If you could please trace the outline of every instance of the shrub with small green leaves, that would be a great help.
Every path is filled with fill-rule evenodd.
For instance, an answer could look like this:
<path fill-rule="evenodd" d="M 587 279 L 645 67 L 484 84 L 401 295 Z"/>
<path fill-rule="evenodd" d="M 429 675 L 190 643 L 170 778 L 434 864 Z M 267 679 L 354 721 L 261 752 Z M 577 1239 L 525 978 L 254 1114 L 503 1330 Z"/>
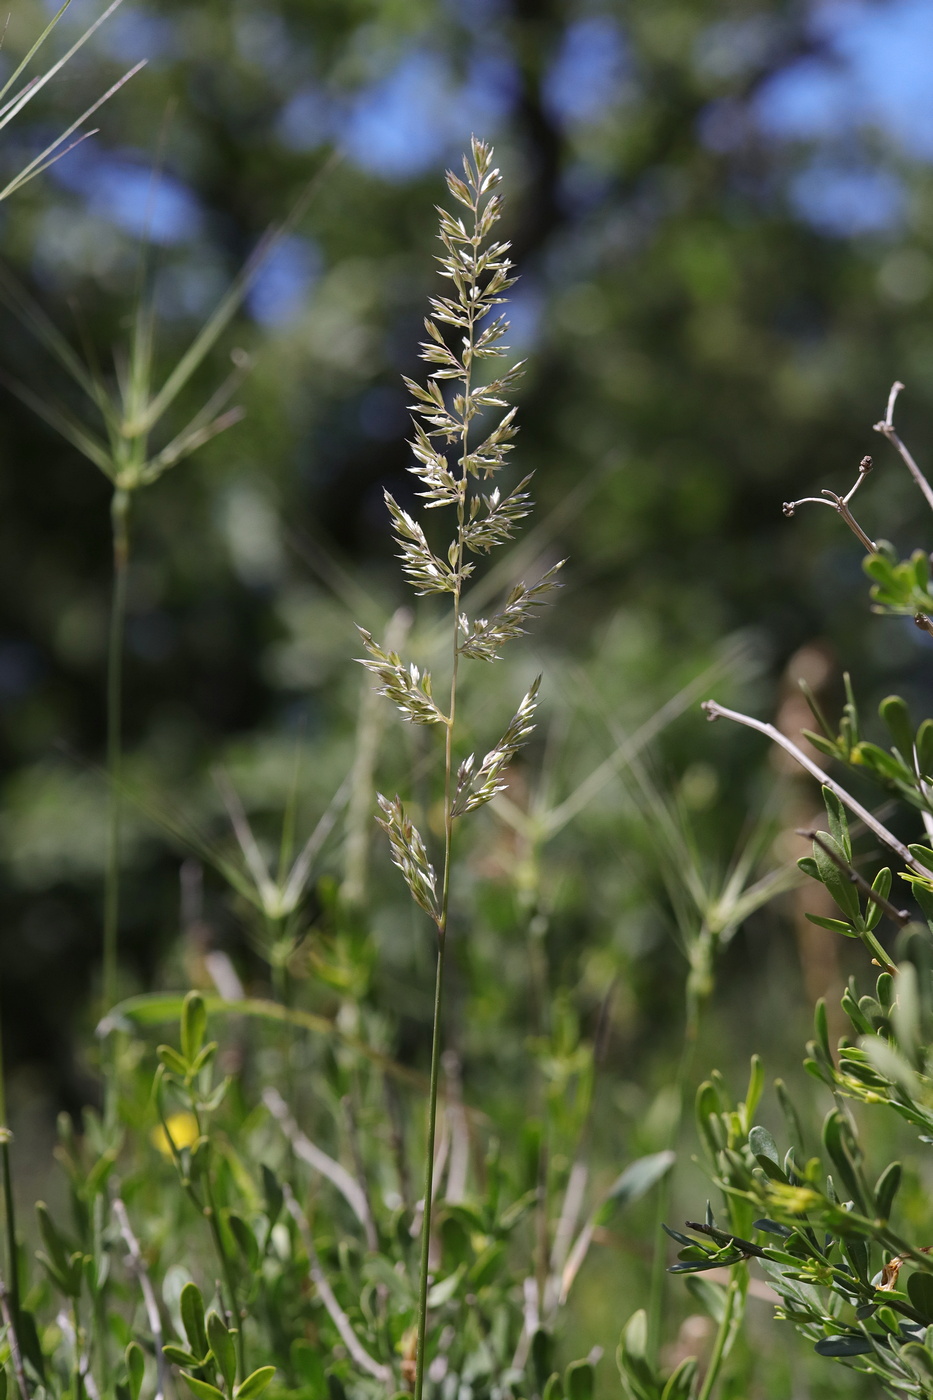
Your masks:
<path fill-rule="evenodd" d="M 887 742 L 867 737 L 849 676 L 839 726 L 831 725 L 808 687 L 803 687 L 818 728 L 804 733 L 814 750 L 858 781 L 868 779 L 885 802 L 884 818 L 773 726 L 708 701 L 709 718 L 725 717 L 764 733 L 791 754 L 822 785 L 827 827 L 800 832 L 812 841 L 812 853 L 797 862 L 804 875 L 822 885 L 837 908 L 834 916 L 807 914 L 827 934 L 861 940 L 876 972 L 870 992 L 851 976 L 841 1006 L 852 1030 L 833 1047 L 825 1002 L 819 1001 L 804 1069 L 831 1093 L 818 1152 L 807 1148 L 798 1111 L 782 1080 L 774 1085 L 785 1123 L 779 1134 L 754 1121 L 763 1078 L 755 1063 L 746 1102 L 734 1106 L 719 1074 L 700 1087 L 696 1105 L 697 1125 L 711 1179 L 722 1198 L 722 1215 L 667 1231 L 681 1248 L 673 1269 L 697 1287 L 709 1272 L 730 1269 L 726 1303 L 708 1308 L 719 1321 L 716 1344 L 705 1378 L 682 1371 L 671 1377 L 663 1394 L 706 1397 L 732 1342 L 730 1304 L 744 1294 L 750 1264 L 760 1269 L 779 1299 L 777 1317 L 791 1323 L 820 1356 L 866 1374 L 889 1396 L 933 1396 L 933 1238 L 928 1210 L 911 1211 L 900 1205 L 905 1180 L 917 1180 L 933 1131 L 933 719 L 917 724 L 903 698 L 892 695 L 880 702 L 879 717 Z M 875 611 L 897 616 L 912 615 L 922 632 L 933 633 L 928 554 L 918 550 L 904 563 L 885 542 L 874 543 L 853 517 L 849 503 L 872 463 L 865 457 L 856 484 L 844 498 L 827 491 L 812 500 L 835 508 L 869 552 L 865 564 Z M 623 1338 L 620 1359 L 626 1389 L 641 1400 L 663 1393 L 638 1344 L 644 1324 L 634 1319 Z M 894 444 L 931 507 L 933 491 L 892 425 L 897 383 L 878 431 Z M 905 1161 L 894 1158 L 891 1150 L 892 1118 L 907 1125 Z M 857 848 L 867 834 L 874 844 L 862 855 Z M 803 501 L 784 506 L 790 516 Z"/>

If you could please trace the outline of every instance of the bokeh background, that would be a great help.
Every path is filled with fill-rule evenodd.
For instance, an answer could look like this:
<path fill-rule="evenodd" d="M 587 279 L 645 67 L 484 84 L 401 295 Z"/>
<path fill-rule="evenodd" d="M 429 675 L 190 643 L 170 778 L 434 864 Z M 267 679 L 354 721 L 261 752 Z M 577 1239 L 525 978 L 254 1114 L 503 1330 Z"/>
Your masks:
<path fill-rule="evenodd" d="M 474 132 L 493 142 L 506 180 L 506 227 L 521 277 L 511 304 L 512 347 L 526 359 L 517 465 L 534 476 L 538 507 L 524 564 L 537 569 L 567 555 L 564 587 L 523 650 L 472 691 L 476 744 L 492 740 L 524 679 L 541 668 L 547 697 L 538 751 L 516 777 L 516 800 L 563 801 L 630 736 L 658 729 L 642 773 L 711 882 L 764 811 L 776 820 L 761 869 L 789 859 L 787 831 L 816 795 L 773 762 L 757 737 L 702 722 L 694 692 L 654 719 L 692 681 L 794 731 L 805 721 L 792 683 L 804 674 L 835 712 L 850 668 L 868 713 L 894 688 L 922 706 L 933 678 L 930 642 L 907 621 L 871 618 L 858 545 L 832 511 L 804 507 L 787 521 L 781 502 L 851 485 L 864 452 L 877 463 L 857 502 L 865 529 L 907 551 L 930 540 L 904 467 L 871 428 L 900 377 L 899 427 L 922 463 L 933 446 L 933 10 L 924 0 L 615 0 L 130 0 L 7 132 L 0 163 L 11 175 L 133 62 L 148 64 L 99 114 L 100 130 L 2 208 L 2 258 L 72 342 L 109 374 L 128 338 L 143 256 L 158 314 L 157 363 L 166 374 L 268 227 L 285 218 L 319 169 L 311 202 L 255 278 L 239 315 L 185 394 L 178 417 L 206 399 L 242 348 L 254 364 L 238 396 L 246 418 L 144 494 L 134 516 L 125 718 L 131 779 L 218 841 L 228 837 L 211 769 L 223 763 L 256 823 L 273 831 L 299 762 L 302 821 L 316 821 L 351 766 L 362 686 L 354 621 L 379 633 L 406 596 L 393 558 L 382 488 L 410 503 L 404 374 L 415 374 L 444 176 Z M 5 387 L 0 390 L 0 983 L 15 1115 L 38 1142 L 55 1108 L 76 1110 L 98 1092 L 86 1037 L 96 1018 L 107 791 L 101 775 L 110 572 L 109 483 Z M 610 775 L 534 866 L 507 824 L 491 814 L 470 850 L 449 1017 L 471 1095 L 514 1119 L 505 1070 L 520 1076 L 534 1002 L 554 997 L 586 1029 L 613 991 L 597 1141 L 608 1159 L 629 1154 L 679 1047 L 684 968 L 675 876 L 631 779 Z M 269 974 L 225 888 L 138 806 L 129 804 L 121 940 L 123 990 L 184 985 L 203 976 L 203 950 L 222 949 L 246 987 L 261 991 Z M 749 922 L 727 950 L 700 1061 L 740 1066 L 757 1047 L 792 1079 L 805 1032 L 806 994 L 839 984 L 845 958 L 801 929 L 792 899 Z M 423 1065 L 430 1006 L 431 940 L 411 919 L 381 845 L 373 845 L 363 994 L 385 1013 L 398 1057 Z M 70 382 L 9 310 L 0 311 L 0 376 L 70 406 Z M 0 61 L 7 72 L 53 11 L 25 0 L 12 12 Z M 387 715 L 379 785 L 406 782 L 410 736 Z M 313 922 L 346 872 L 338 831 L 323 862 Z M 51 41 L 61 52 L 98 10 L 75 0 Z M 531 908 L 540 986 L 531 990 L 524 923 Z M 416 613 L 412 645 L 429 651 L 430 607 Z M 628 1264 L 650 1246 L 620 1240 Z"/>

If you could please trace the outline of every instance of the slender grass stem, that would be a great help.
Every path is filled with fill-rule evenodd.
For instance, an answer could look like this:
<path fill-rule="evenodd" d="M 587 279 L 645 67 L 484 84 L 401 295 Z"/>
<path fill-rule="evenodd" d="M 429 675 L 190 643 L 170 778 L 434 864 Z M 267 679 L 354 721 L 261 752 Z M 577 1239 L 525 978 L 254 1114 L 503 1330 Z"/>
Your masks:
<path fill-rule="evenodd" d="M 20 1300 L 15 1217 L 10 1150 L 11 1133 L 8 1126 L 5 1087 L 5 1070 L 2 1043 L 2 1030 L 0 1030 L 0 1170 L 2 1174 L 2 1188 L 4 1203 L 4 1221 L 6 1244 L 7 1277 L 9 1281 L 9 1305 L 14 1327 L 18 1334 L 20 1321 Z"/>
<path fill-rule="evenodd" d="M 663 1306 L 666 1283 L 666 1257 L 667 1237 L 664 1230 L 664 1225 L 669 1212 L 673 1172 L 668 1171 L 662 1178 L 657 1188 L 652 1266 L 649 1288 L 647 1357 L 652 1365 L 657 1366 L 660 1353 Z M 683 1125 L 686 1091 L 691 1080 L 699 1030 L 702 1000 L 688 989 L 687 998 L 684 1036 L 674 1086 L 677 1095 L 675 1109 L 664 1145 L 667 1150 L 675 1150 Z"/>
<path fill-rule="evenodd" d="M 85 1392 L 82 1364 L 80 1337 L 80 1320 L 77 1300 L 72 1305 L 72 1323 L 74 1335 L 74 1382 L 73 1393 L 76 1400 L 84 1400 Z"/>
<path fill-rule="evenodd" d="M 738 1269 L 745 1267 L 743 1263 L 732 1268 L 729 1284 L 726 1293 L 722 1318 L 720 1322 L 709 1363 L 697 1400 L 709 1400 L 715 1387 L 726 1353 L 726 1348 L 732 1328 L 735 1303 L 739 1293 Z"/>
<path fill-rule="evenodd" d="M 440 916 L 437 923 L 437 954 L 427 1134 L 422 1248 L 420 1265 L 415 1400 L 422 1400 L 426 1357 L 427 1302 L 433 1205 L 437 1104 L 441 1054 L 441 1020 L 453 839 L 453 736 L 456 717 L 460 649 L 459 644 L 460 605 L 465 548 L 464 531 L 468 477 L 468 448 L 470 413 L 471 365 L 476 319 L 471 310 L 464 338 L 464 353 L 463 396 L 464 407 L 461 440 L 460 489 L 457 505 L 457 533 L 453 561 L 454 580 L 452 618 L 452 651 L 450 697 L 445 729 L 444 796 L 445 831 L 443 880 Z M 480 244 L 479 217 L 480 197 L 477 192 L 474 203 L 474 250 Z"/>
<path fill-rule="evenodd" d="M 123 649 L 125 628 L 129 558 L 129 493 L 119 488 L 114 493 L 112 504 L 113 566 L 113 590 L 107 660 L 107 770 L 109 789 L 108 845 L 105 884 L 103 943 L 103 1011 L 108 1012 L 116 1002 L 119 912 L 119 865 L 120 855 L 122 740 Z"/>
<path fill-rule="evenodd" d="M 441 1052 L 441 1016 L 444 967 L 445 937 L 439 929 L 435 989 L 431 1071 L 430 1079 L 421 1257 L 420 1265 L 415 1400 L 422 1400 L 425 1365 L 425 1345 L 427 1318 L 427 1302 L 431 1240 L 438 1087 Z"/>

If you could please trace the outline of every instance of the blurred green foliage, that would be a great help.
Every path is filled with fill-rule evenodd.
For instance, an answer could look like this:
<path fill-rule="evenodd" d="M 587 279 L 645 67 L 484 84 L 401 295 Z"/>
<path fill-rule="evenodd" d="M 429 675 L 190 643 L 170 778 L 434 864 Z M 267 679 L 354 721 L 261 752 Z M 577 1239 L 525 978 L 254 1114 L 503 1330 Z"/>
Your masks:
<path fill-rule="evenodd" d="M 712 667 L 719 698 L 768 712 L 789 659 L 807 647 L 829 658 L 829 700 L 841 700 L 840 657 L 869 696 L 919 694 L 931 679 L 925 640 L 906 618 L 871 620 L 855 543 L 830 511 L 782 519 L 781 501 L 849 485 L 866 450 L 877 462 L 858 499 L 867 527 L 905 558 L 917 543 L 910 483 L 891 449 L 870 435 L 895 375 L 907 382 L 898 426 L 920 461 L 930 441 L 932 174 L 917 147 L 850 111 L 844 131 L 779 139 L 763 115 L 785 75 L 838 60 L 831 32 L 800 5 L 635 0 L 592 7 L 563 0 L 210 3 L 125 5 L 22 117 L 2 158 L 16 169 L 139 57 L 148 65 L 100 116 L 101 132 L 4 206 L 3 257 L 72 344 L 110 376 L 131 315 L 146 227 L 156 324 L 155 379 L 167 374 L 270 224 L 286 218 L 315 168 L 339 154 L 237 319 L 177 402 L 176 432 L 227 374 L 231 350 L 249 353 L 243 421 L 147 492 L 134 518 L 125 686 L 127 743 L 121 990 L 175 989 L 233 974 L 250 994 L 267 995 L 275 968 L 254 909 L 215 873 L 237 853 L 213 767 L 223 767 L 270 859 L 290 801 L 300 848 L 364 751 L 386 793 L 424 762 L 418 739 L 368 710 L 353 621 L 382 636 L 401 599 L 381 490 L 410 499 L 403 373 L 412 373 L 431 267 L 439 174 L 477 130 L 495 142 L 509 192 L 505 218 L 519 270 L 512 345 L 529 360 L 520 395 L 519 475 L 535 470 L 539 515 L 514 569 L 570 557 L 561 599 L 518 654 L 466 696 L 465 723 L 479 736 L 507 721 L 511 697 L 543 670 L 540 738 L 503 804 L 480 820 L 461 874 L 449 1022 L 469 1101 L 518 1138 L 521 1118 L 549 1121 L 556 1183 L 564 1181 L 584 1130 L 607 1187 L 627 1160 L 665 1148 L 676 1116 L 668 1081 L 681 1048 L 685 979 L 702 936 L 728 942 L 704 920 L 773 780 L 750 737 L 704 726 L 695 709 Z M 110 586 L 108 484 L 10 393 L 3 398 L 0 546 L 0 758 L 3 768 L 0 978 L 14 1110 L 27 1119 L 36 1093 L 75 1112 L 97 1093 L 94 1065 L 75 1049 L 96 1019 L 106 819 L 104 680 Z M 334 1017 L 403 1065 L 424 1068 L 430 1020 L 431 950 L 379 845 L 350 844 L 342 818 L 322 850 L 289 973 L 308 1011 Z M 793 1037 L 799 970 L 787 920 L 765 912 L 729 947 L 696 1055 L 746 1060 L 752 1026 L 770 1064 Z M 581 1275 L 575 1323 L 586 1346 L 612 1340 L 650 1274 L 648 1209 Z M 82 413 L 66 376 L 11 311 L 1 312 L 0 372 Z M 798 194 L 820 171 L 864 178 L 834 222 Z M 23 52 L 48 15 L 42 3 L 21 3 L 11 18 L 3 55 Z M 437 620 L 428 603 L 398 623 L 414 656 L 431 656 Z M 774 1367 L 771 1392 L 749 1348 L 744 1394 L 788 1394 L 787 1359 L 762 1344 Z M 896 178 L 902 202 L 892 213 L 865 172 Z M 370 892 L 351 919 L 339 894 L 363 877 Z M 62 21 L 61 46 L 91 12 L 78 0 Z M 639 779 L 627 764 L 651 737 L 656 756 Z M 669 725 L 652 718 L 683 691 Z"/>

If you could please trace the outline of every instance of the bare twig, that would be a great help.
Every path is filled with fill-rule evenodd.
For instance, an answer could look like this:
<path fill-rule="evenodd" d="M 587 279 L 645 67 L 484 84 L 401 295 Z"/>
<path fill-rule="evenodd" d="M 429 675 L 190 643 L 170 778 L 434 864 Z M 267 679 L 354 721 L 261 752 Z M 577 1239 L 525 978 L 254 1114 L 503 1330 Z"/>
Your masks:
<path fill-rule="evenodd" d="M 710 720 L 725 718 L 742 725 L 756 730 L 784 749 L 809 773 L 832 792 L 887 846 L 896 853 L 905 864 L 916 873 L 928 876 L 930 872 L 912 856 L 910 852 L 875 816 L 859 803 L 839 784 L 828 775 L 790 740 L 772 725 L 722 706 L 709 699 L 702 707 Z"/>
<path fill-rule="evenodd" d="M 911 921 L 908 910 L 898 909 L 886 898 L 875 891 L 864 877 L 848 862 L 839 857 L 835 851 L 825 842 L 818 830 L 798 828 L 796 834 L 813 841 L 828 858 L 837 866 L 868 900 L 880 907 L 888 916 L 902 927 Z"/>
<path fill-rule="evenodd" d="M 26 1379 L 18 1337 L 10 1311 L 8 1290 L 5 1282 L 0 1276 L 0 1314 L 3 1320 L 9 1345 L 12 1362 L 22 1400 L 30 1400 L 30 1393 Z"/>
<path fill-rule="evenodd" d="M 163 1330 L 158 1303 L 139 1243 L 132 1229 L 124 1202 L 119 1195 L 115 1195 L 112 1202 L 113 1210 L 130 1259 L 130 1266 L 140 1285 L 150 1329 L 153 1335 L 154 1350 L 157 1372 L 157 1381 L 154 1400 L 161 1400 L 165 1394 L 167 1373 L 162 1349 L 163 1343 Z"/>
<path fill-rule="evenodd" d="M 390 1367 L 376 1361 L 365 1348 L 357 1336 L 348 1317 L 337 1300 L 321 1267 L 308 1222 L 296 1200 L 290 1186 L 286 1181 L 283 1185 L 283 1193 L 287 1209 L 295 1222 L 308 1257 L 310 1274 L 327 1311 L 349 1353 L 358 1366 L 383 1384 L 389 1385 L 393 1380 L 393 1375 Z"/>
<path fill-rule="evenodd" d="M 923 494 L 929 506 L 933 509 L 933 489 L 911 454 L 895 430 L 893 416 L 896 399 L 905 386 L 901 381 L 895 381 L 889 395 L 885 418 L 874 424 L 874 430 L 884 435 L 900 454 L 916 484 Z"/>
<path fill-rule="evenodd" d="M 277 1121 L 296 1154 L 310 1166 L 331 1181 L 347 1202 L 368 1234 L 373 1225 L 366 1195 L 352 1175 L 338 1162 L 313 1143 L 299 1128 L 282 1097 L 274 1087 L 269 1086 L 263 1092 L 263 1101 Z"/>
<path fill-rule="evenodd" d="M 824 487 L 820 497 L 808 497 L 792 502 L 784 502 L 783 512 L 786 517 L 791 518 L 799 506 L 806 503 L 823 504 L 829 506 L 837 512 L 869 553 L 877 553 L 877 546 L 856 521 L 849 507 L 849 503 L 865 478 L 872 468 L 872 458 L 866 454 L 860 462 L 858 479 L 844 497 Z"/>

